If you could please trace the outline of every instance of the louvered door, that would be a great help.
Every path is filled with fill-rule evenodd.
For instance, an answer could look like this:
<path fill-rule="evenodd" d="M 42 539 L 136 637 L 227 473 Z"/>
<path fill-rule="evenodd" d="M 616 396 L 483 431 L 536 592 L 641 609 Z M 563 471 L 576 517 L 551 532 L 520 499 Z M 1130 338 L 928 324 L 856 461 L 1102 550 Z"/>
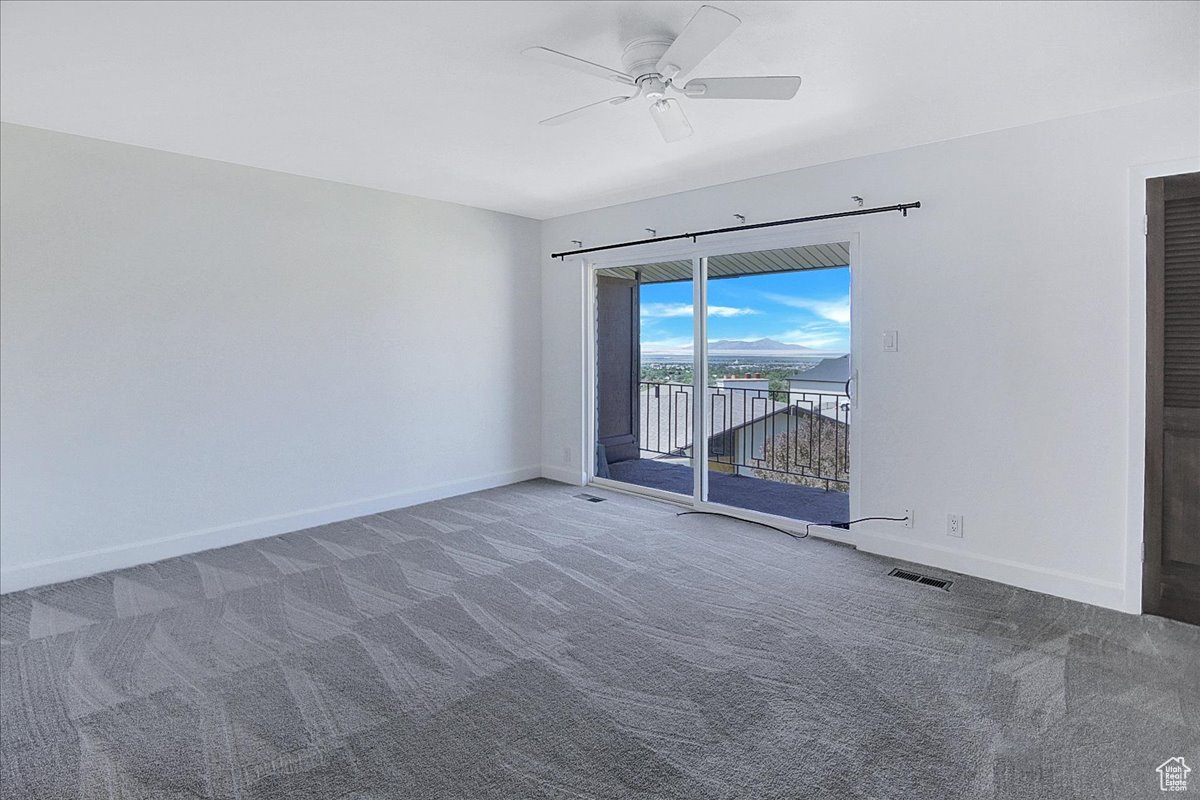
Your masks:
<path fill-rule="evenodd" d="M 1143 606 L 1146 612 L 1200 624 L 1200 172 L 1148 180 L 1147 189 L 1147 449 L 1145 543 Z"/>

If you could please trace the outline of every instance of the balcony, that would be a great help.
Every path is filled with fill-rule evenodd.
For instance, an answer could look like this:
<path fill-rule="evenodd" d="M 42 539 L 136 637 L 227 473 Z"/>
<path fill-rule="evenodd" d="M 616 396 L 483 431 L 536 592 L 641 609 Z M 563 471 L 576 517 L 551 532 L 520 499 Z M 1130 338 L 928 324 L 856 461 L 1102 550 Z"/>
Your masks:
<path fill-rule="evenodd" d="M 720 381 L 706 388 L 704 412 L 708 434 L 709 501 L 805 521 L 848 520 L 850 402 L 846 394 L 769 389 L 764 381 Z M 639 458 L 608 464 L 609 477 L 615 480 L 691 496 L 693 483 L 692 436 L 695 399 L 692 385 L 642 381 L 638 388 L 639 422 Z"/>

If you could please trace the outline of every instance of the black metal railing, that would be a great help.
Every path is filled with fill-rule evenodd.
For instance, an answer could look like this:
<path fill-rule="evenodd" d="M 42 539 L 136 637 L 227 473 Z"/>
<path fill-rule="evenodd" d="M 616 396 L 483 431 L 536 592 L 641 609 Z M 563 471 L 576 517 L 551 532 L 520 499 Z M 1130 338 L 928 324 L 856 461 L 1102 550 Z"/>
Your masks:
<path fill-rule="evenodd" d="M 708 465 L 710 469 L 844 491 L 849 483 L 850 399 L 844 394 L 720 386 L 706 387 L 704 411 L 708 433 Z M 648 453 L 682 457 L 691 455 L 694 402 L 694 388 L 688 384 L 651 382 L 639 382 L 640 429 L 640 450 Z"/>

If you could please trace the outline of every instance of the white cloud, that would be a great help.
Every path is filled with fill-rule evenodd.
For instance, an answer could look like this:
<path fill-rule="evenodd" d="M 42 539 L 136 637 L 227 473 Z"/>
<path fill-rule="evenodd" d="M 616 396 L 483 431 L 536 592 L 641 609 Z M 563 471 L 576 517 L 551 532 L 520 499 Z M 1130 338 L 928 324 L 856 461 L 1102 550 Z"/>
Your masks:
<path fill-rule="evenodd" d="M 667 353 L 690 352 L 693 346 L 693 340 L 689 337 L 676 337 L 674 338 L 665 339 L 654 341 L 642 341 L 639 346 L 643 353 Z"/>
<path fill-rule="evenodd" d="M 824 335 L 794 331 L 785 333 L 773 338 L 786 344 L 797 345 L 818 350 L 828 349 L 848 346 L 844 337 Z"/>
<path fill-rule="evenodd" d="M 796 344 L 815 349 L 847 349 L 849 345 L 849 325 L 823 320 L 818 320 L 801 326 L 795 329 L 770 337 L 789 344 Z"/>
<path fill-rule="evenodd" d="M 689 317 L 693 316 L 693 304 L 679 303 L 643 303 L 640 311 L 641 317 L 656 318 Z M 762 313 L 754 309 L 710 305 L 708 310 L 709 316 L 724 317 L 733 317 L 758 314 Z"/>
<path fill-rule="evenodd" d="M 692 304 L 677 303 L 652 303 L 641 303 L 640 312 L 641 317 L 661 318 L 680 317 L 689 317 L 693 315 L 693 308 Z"/>
<path fill-rule="evenodd" d="M 709 316 L 730 317 L 760 314 L 761 312 L 755 309 L 718 306 L 710 306 L 708 310 Z"/>
<path fill-rule="evenodd" d="M 848 324 L 850 320 L 850 305 L 848 296 L 831 300 L 820 300 L 812 298 L 774 294 L 766 294 L 767 298 L 780 304 L 809 311 L 822 318 L 841 324 Z"/>

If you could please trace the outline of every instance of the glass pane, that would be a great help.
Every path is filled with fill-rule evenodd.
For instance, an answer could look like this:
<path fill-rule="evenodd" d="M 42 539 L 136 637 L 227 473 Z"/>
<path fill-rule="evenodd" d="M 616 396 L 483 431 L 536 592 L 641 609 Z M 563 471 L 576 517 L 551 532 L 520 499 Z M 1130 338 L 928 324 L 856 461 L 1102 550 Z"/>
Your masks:
<path fill-rule="evenodd" d="M 708 259 L 708 377 L 705 401 L 709 435 L 708 501 L 805 521 L 827 522 L 848 519 L 850 400 L 846 384 L 850 376 L 850 275 L 848 243 L 833 244 L 715 256 Z"/>

